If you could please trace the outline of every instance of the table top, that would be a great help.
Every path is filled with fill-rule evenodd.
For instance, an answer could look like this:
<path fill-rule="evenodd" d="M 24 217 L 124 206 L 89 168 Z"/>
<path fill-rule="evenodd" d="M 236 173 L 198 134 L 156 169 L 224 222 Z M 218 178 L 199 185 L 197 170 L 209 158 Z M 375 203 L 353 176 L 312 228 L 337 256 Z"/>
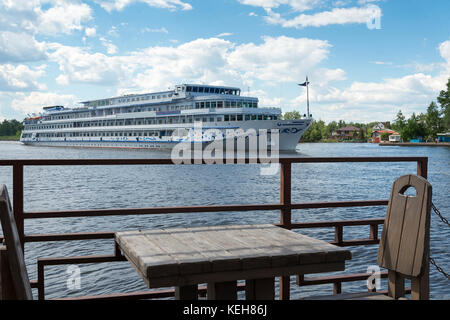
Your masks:
<path fill-rule="evenodd" d="M 351 259 L 350 251 L 310 237 L 269 224 L 262 225 L 236 225 L 167 229 L 158 229 L 117 232 L 114 238 L 122 252 L 146 282 L 150 288 L 220 281 L 251 279 L 305 273 L 312 273 L 344 270 L 346 260 Z"/>

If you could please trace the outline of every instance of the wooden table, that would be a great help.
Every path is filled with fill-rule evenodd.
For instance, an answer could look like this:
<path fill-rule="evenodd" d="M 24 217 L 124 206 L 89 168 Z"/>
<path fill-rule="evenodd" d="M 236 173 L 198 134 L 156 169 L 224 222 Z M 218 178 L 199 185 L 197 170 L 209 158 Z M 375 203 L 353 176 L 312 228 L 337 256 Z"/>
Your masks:
<path fill-rule="evenodd" d="M 149 288 L 176 287 L 176 299 L 197 299 L 198 284 L 207 283 L 207 299 L 237 299 L 236 280 L 246 280 L 246 299 L 274 299 L 274 277 L 345 270 L 345 260 L 351 259 L 351 252 L 325 242 L 271 225 L 264 225 L 238 225 L 129 231 L 116 233 L 115 240 L 122 252 L 145 281 Z"/>

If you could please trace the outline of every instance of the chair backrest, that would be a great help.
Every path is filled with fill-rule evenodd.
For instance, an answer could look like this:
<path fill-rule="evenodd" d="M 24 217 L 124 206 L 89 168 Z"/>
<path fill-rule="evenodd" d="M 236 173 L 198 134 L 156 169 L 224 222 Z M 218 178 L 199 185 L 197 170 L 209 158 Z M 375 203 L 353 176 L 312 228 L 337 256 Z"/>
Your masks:
<path fill-rule="evenodd" d="M 424 178 L 414 175 L 406 175 L 397 179 L 394 183 L 392 189 L 378 252 L 378 262 L 380 266 L 410 277 L 418 277 L 424 271 L 425 263 L 428 259 L 429 252 L 430 230 L 430 215 L 432 195 L 432 188 L 429 182 Z M 412 187 L 416 190 L 416 196 L 411 196 L 405 195 L 405 191 Z"/>
<path fill-rule="evenodd" d="M 0 185 L 0 220 L 6 245 L 7 256 L 14 286 L 16 298 L 20 300 L 32 300 L 33 298 L 29 278 L 27 273 L 26 266 L 17 228 L 7 190 L 6 185 Z"/>

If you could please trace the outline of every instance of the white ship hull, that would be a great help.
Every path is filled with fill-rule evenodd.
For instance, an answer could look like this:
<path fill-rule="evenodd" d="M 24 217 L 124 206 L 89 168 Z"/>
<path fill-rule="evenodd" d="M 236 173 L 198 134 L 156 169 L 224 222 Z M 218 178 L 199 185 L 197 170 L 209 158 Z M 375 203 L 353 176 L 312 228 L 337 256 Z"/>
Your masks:
<path fill-rule="evenodd" d="M 39 146 L 62 147 L 81 147 L 104 148 L 145 149 L 171 149 L 175 146 L 180 144 L 189 145 L 200 144 L 204 147 L 215 141 L 217 143 L 222 143 L 225 149 L 230 140 L 234 140 L 235 149 L 241 146 L 236 142 L 239 137 L 229 137 L 225 135 L 228 130 L 239 132 L 240 129 L 244 134 L 255 131 L 257 135 L 269 132 L 269 138 L 267 142 L 267 149 L 273 148 L 276 142 L 271 140 L 271 129 L 279 133 L 279 139 L 277 147 L 281 151 L 294 151 L 302 135 L 310 125 L 311 120 L 305 119 L 303 120 L 283 120 L 261 121 L 227 122 L 226 126 L 219 126 L 215 124 L 206 123 L 202 129 L 202 134 L 201 138 L 192 136 L 196 129 L 177 126 L 173 126 L 168 129 L 178 129 L 185 128 L 190 132 L 189 136 L 182 138 L 173 136 L 160 138 L 150 137 L 93 137 L 73 138 L 69 137 L 61 138 L 39 138 L 33 137 L 26 139 L 21 138 L 21 142 L 27 145 Z M 211 137 L 208 133 L 217 131 L 223 132 L 223 136 L 217 137 Z M 248 138 L 244 148 L 249 149 Z"/>

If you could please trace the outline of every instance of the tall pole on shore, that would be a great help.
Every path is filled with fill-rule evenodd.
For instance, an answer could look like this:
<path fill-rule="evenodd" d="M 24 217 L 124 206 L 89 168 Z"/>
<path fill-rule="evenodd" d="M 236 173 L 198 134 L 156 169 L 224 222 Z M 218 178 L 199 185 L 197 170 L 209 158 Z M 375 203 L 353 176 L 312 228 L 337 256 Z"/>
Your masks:
<path fill-rule="evenodd" d="M 309 83 L 308 76 L 306 76 L 306 81 L 303 83 L 298 85 L 301 86 L 305 86 L 307 90 L 307 116 L 308 120 L 310 118 L 309 103 Z"/>
<path fill-rule="evenodd" d="M 309 120 L 310 116 L 309 101 L 309 85 L 308 76 L 306 76 L 306 80 L 307 96 L 307 117 Z"/>

